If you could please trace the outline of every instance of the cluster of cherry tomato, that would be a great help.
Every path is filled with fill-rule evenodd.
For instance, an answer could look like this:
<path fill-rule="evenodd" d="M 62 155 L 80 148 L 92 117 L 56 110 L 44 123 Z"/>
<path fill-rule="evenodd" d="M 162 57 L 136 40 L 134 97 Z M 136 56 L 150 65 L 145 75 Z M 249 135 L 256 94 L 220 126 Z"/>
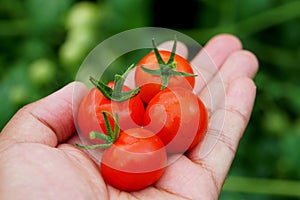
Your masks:
<path fill-rule="evenodd" d="M 137 65 L 131 65 L 123 75 L 115 75 L 115 81 L 105 84 L 92 78 L 90 79 L 95 86 L 89 92 L 80 104 L 77 121 L 81 134 L 94 145 L 87 146 L 78 146 L 85 149 L 104 148 L 100 164 L 102 176 L 107 183 L 118 189 L 126 191 L 134 191 L 142 189 L 158 181 L 168 166 L 168 154 L 181 154 L 195 147 L 202 139 L 207 129 L 208 123 L 208 115 L 205 106 L 199 97 L 193 93 L 195 82 L 195 75 L 190 64 L 186 59 L 175 53 L 176 49 L 176 39 L 171 52 L 157 49 L 153 39 L 153 50 L 142 58 Z M 137 87 L 133 90 L 124 84 L 128 74 L 135 68 L 134 80 Z"/>

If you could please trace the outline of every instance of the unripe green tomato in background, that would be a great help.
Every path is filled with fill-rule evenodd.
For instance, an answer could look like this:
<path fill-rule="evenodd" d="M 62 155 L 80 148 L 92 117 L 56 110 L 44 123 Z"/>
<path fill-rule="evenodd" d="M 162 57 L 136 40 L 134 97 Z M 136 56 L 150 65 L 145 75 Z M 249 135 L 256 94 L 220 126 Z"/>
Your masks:
<path fill-rule="evenodd" d="M 81 28 L 88 27 L 92 27 L 98 24 L 101 17 L 99 10 L 99 6 L 97 4 L 90 2 L 79 2 L 74 5 L 69 12 L 66 18 L 65 24 L 67 28 L 68 29 Z"/>
<path fill-rule="evenodd" d="M 29 72 L 29 78 L 32 83 L 38 85 L 36 86 L 41 86 L 50 82 L 53 81 L 56 75 L 56 66 L 52 61 L 48 59 L 42 58 L 43 59 L 38 59 L 30 64 L 28 74 Z"/>

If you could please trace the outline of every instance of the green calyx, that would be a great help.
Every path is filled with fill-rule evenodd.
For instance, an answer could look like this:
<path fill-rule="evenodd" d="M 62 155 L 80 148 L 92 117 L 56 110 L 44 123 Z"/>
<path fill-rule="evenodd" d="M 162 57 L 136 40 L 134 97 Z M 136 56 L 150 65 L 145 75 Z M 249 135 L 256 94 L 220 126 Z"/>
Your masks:
<path fill-rule="evenodd" d="M 159 68 L 158 70 L 153 70 L 146 68 L 142 65 L 141 66 L 142 70 L 148 73 L 156 76 L 160 76 L 162 80 L 162 85 L 161 90 L 162 90 L 168 86 L 169 78 L 173 76 L 195 76 L 197 75 L 193 74 L 182 72 L 175 71 L 177 64 L 175 61 L 176 50 L 177 44 L 177 40 L 175 36 L 174 42 L 169 60 L 166 62 L 164 62 L 156 46 L 154 39 L 152 39 L 153 48 L 156 58 L 158 62 Z"/>
<path fill-rule="evenodd" d="M 138 87 L 128 92 L 122 92 L 122 89 L 124 85 L 124 83 L 130 71 L 134 66 L 134 64 L 128 67 L 128 69 L 121 75 L 117 74 L 115 75 L 114 84 L 114 89 L 111 88 L 105 84 L 100 80 L 96 80 L 95 78 L 91 77 L 90 76 L 90 81 L 98 88 L 105 97 L 113 101 L 120 102 L 122 102 L 128 100 L 138 94 L 140 90 L 140 87 Z"/>
<path fill-rule="evenodd" d="M 78 147 L 83 149 L 90 150 L 100 148 L 107 148 L 111 146 L 118 138 L 120 133 L 120 129 L 118 121 L 118 116 L 117 112 L 115 116 L 114 116 L 110 113 L 106 111 L 102 111 L 102 113 L 104 117 L 105 127 L 107 131 L 107 136 L 106 134 L 92 131 L 89 134 L 89 138 L 91 139 L 95 139 L 97 138 L 102 140 L 106 142 L 103 144 L 98 144 L 86 146 L 77 144 L 74 144 Z M 108 118 L 108 114 L 109 115 L 113 118 L 114 124 L 114 130 L 112 130 L 111 125 Z"/>

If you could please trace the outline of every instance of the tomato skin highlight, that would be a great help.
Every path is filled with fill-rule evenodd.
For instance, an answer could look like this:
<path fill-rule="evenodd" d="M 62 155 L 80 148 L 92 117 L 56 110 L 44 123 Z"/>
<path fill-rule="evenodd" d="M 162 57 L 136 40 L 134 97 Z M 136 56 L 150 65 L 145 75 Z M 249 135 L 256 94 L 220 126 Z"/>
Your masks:
<path fill-rule="evenodd" d="M 184 88 L 177 87 L 172 89 L 167 88 L 160 92 L 152 98 L 147 107 L 145 113 L 143 123 L 144 127 L 152 131 L 158 135 L 165 144 L 166 148 L 169 153 L 182 153 L 196 146 L 203 138 L 208 126 L 208 114 L 206 109 L 200 98 L 191 91 Z"/>
<path fill-rule="evenodd" d="M 141 128 L 132 128 L 120 133 L 120 135 L 113 145 L 106 149 L 103 153 L 100 165 L 102 175 L 105 181 L 115 188 L 125 191 L 137 191 L 153 184 L 161 177 L 165 170 L 167 163 L 167 156 L 164 144 L 159 137 L 147 129 Z"/>
<path fill-rule="evenodd" d="M 159 69 L 158 62 L 154 52 L 150 52 L 150 53 L 143 57 L 139 62 L 136 67 L 135 76 L 135 83 L 137 86 L 141 86 L 140 92 L 140 96 L 143 101 L 147 104 L 160 90 L 162 83 L 161 77 L 150 74 L 142 70 L 141 65 L 142 65 L 146 68 L 154 70 L 155 69 Z M 168 84 L 168 88 L 171 88 L 179 86 L 191 90 L 194 88 L 195 82 L 195 77 L 187 76 L 171 76 Z M 176 54 L 174 58 L 174 62 L 176 62 L 176 67 L 175 71 L 184 72 L 192 74 L 194 73 L 192 68 L 189 62 L 184 58 Z M 159 52 L 162 58 L 165 62 L 167 62 L 172 52 L 160 50 Z"/>
<path fill-rule="evenodd" d="M 97 138 L 93 139 L 88 138 L 91 131 L 106 133 L 106 130 L 103 116 L 101 111 L 107 111 L 111 113 L 118 113 L 119 119 L 119 124 L 121 129 L 124 130 L 135 127 L 139 127 L 141 126 L 145 108 L 144 107 L 143 103 L 138 95 L 130 99 L 123 102 L 116 102 L 108 99 L 94 86 L 84 98 L 80 104 L 77 116 L 77 125 L 82 135 L 89 141 L 95 144 L 100 144 L 105 142 Z M 128 91 L 130 90 L 127 86 L 123 86 L 122 91 Z M 108 86 L 112 88 L 114 87 L 114 83 L 109 81 Z M 114 121 L 109 116 L 109 120 L 112 126 L 114 126 Z"/>

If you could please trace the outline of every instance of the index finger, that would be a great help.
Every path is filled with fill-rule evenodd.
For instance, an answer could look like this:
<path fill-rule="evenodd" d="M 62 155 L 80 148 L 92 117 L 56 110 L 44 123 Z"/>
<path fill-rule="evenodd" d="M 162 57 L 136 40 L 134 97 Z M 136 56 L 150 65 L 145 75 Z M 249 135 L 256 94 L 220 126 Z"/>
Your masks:
<path fill-rule="evenodd" d="M 205 45 L 191 61 L 191 65 L 194 67 L 195 72 L 198 76 L 196 79 L 195 87 L 194 89 L 195 93 L 199 93 L 208 83 L 215 75 L 221 67 L 229 55 L 234 52 L 242 49 L 242 45 L 239 39 L 233 35 L 227 34 L 220 34 L 215 36 L 211 39 Z"/>

